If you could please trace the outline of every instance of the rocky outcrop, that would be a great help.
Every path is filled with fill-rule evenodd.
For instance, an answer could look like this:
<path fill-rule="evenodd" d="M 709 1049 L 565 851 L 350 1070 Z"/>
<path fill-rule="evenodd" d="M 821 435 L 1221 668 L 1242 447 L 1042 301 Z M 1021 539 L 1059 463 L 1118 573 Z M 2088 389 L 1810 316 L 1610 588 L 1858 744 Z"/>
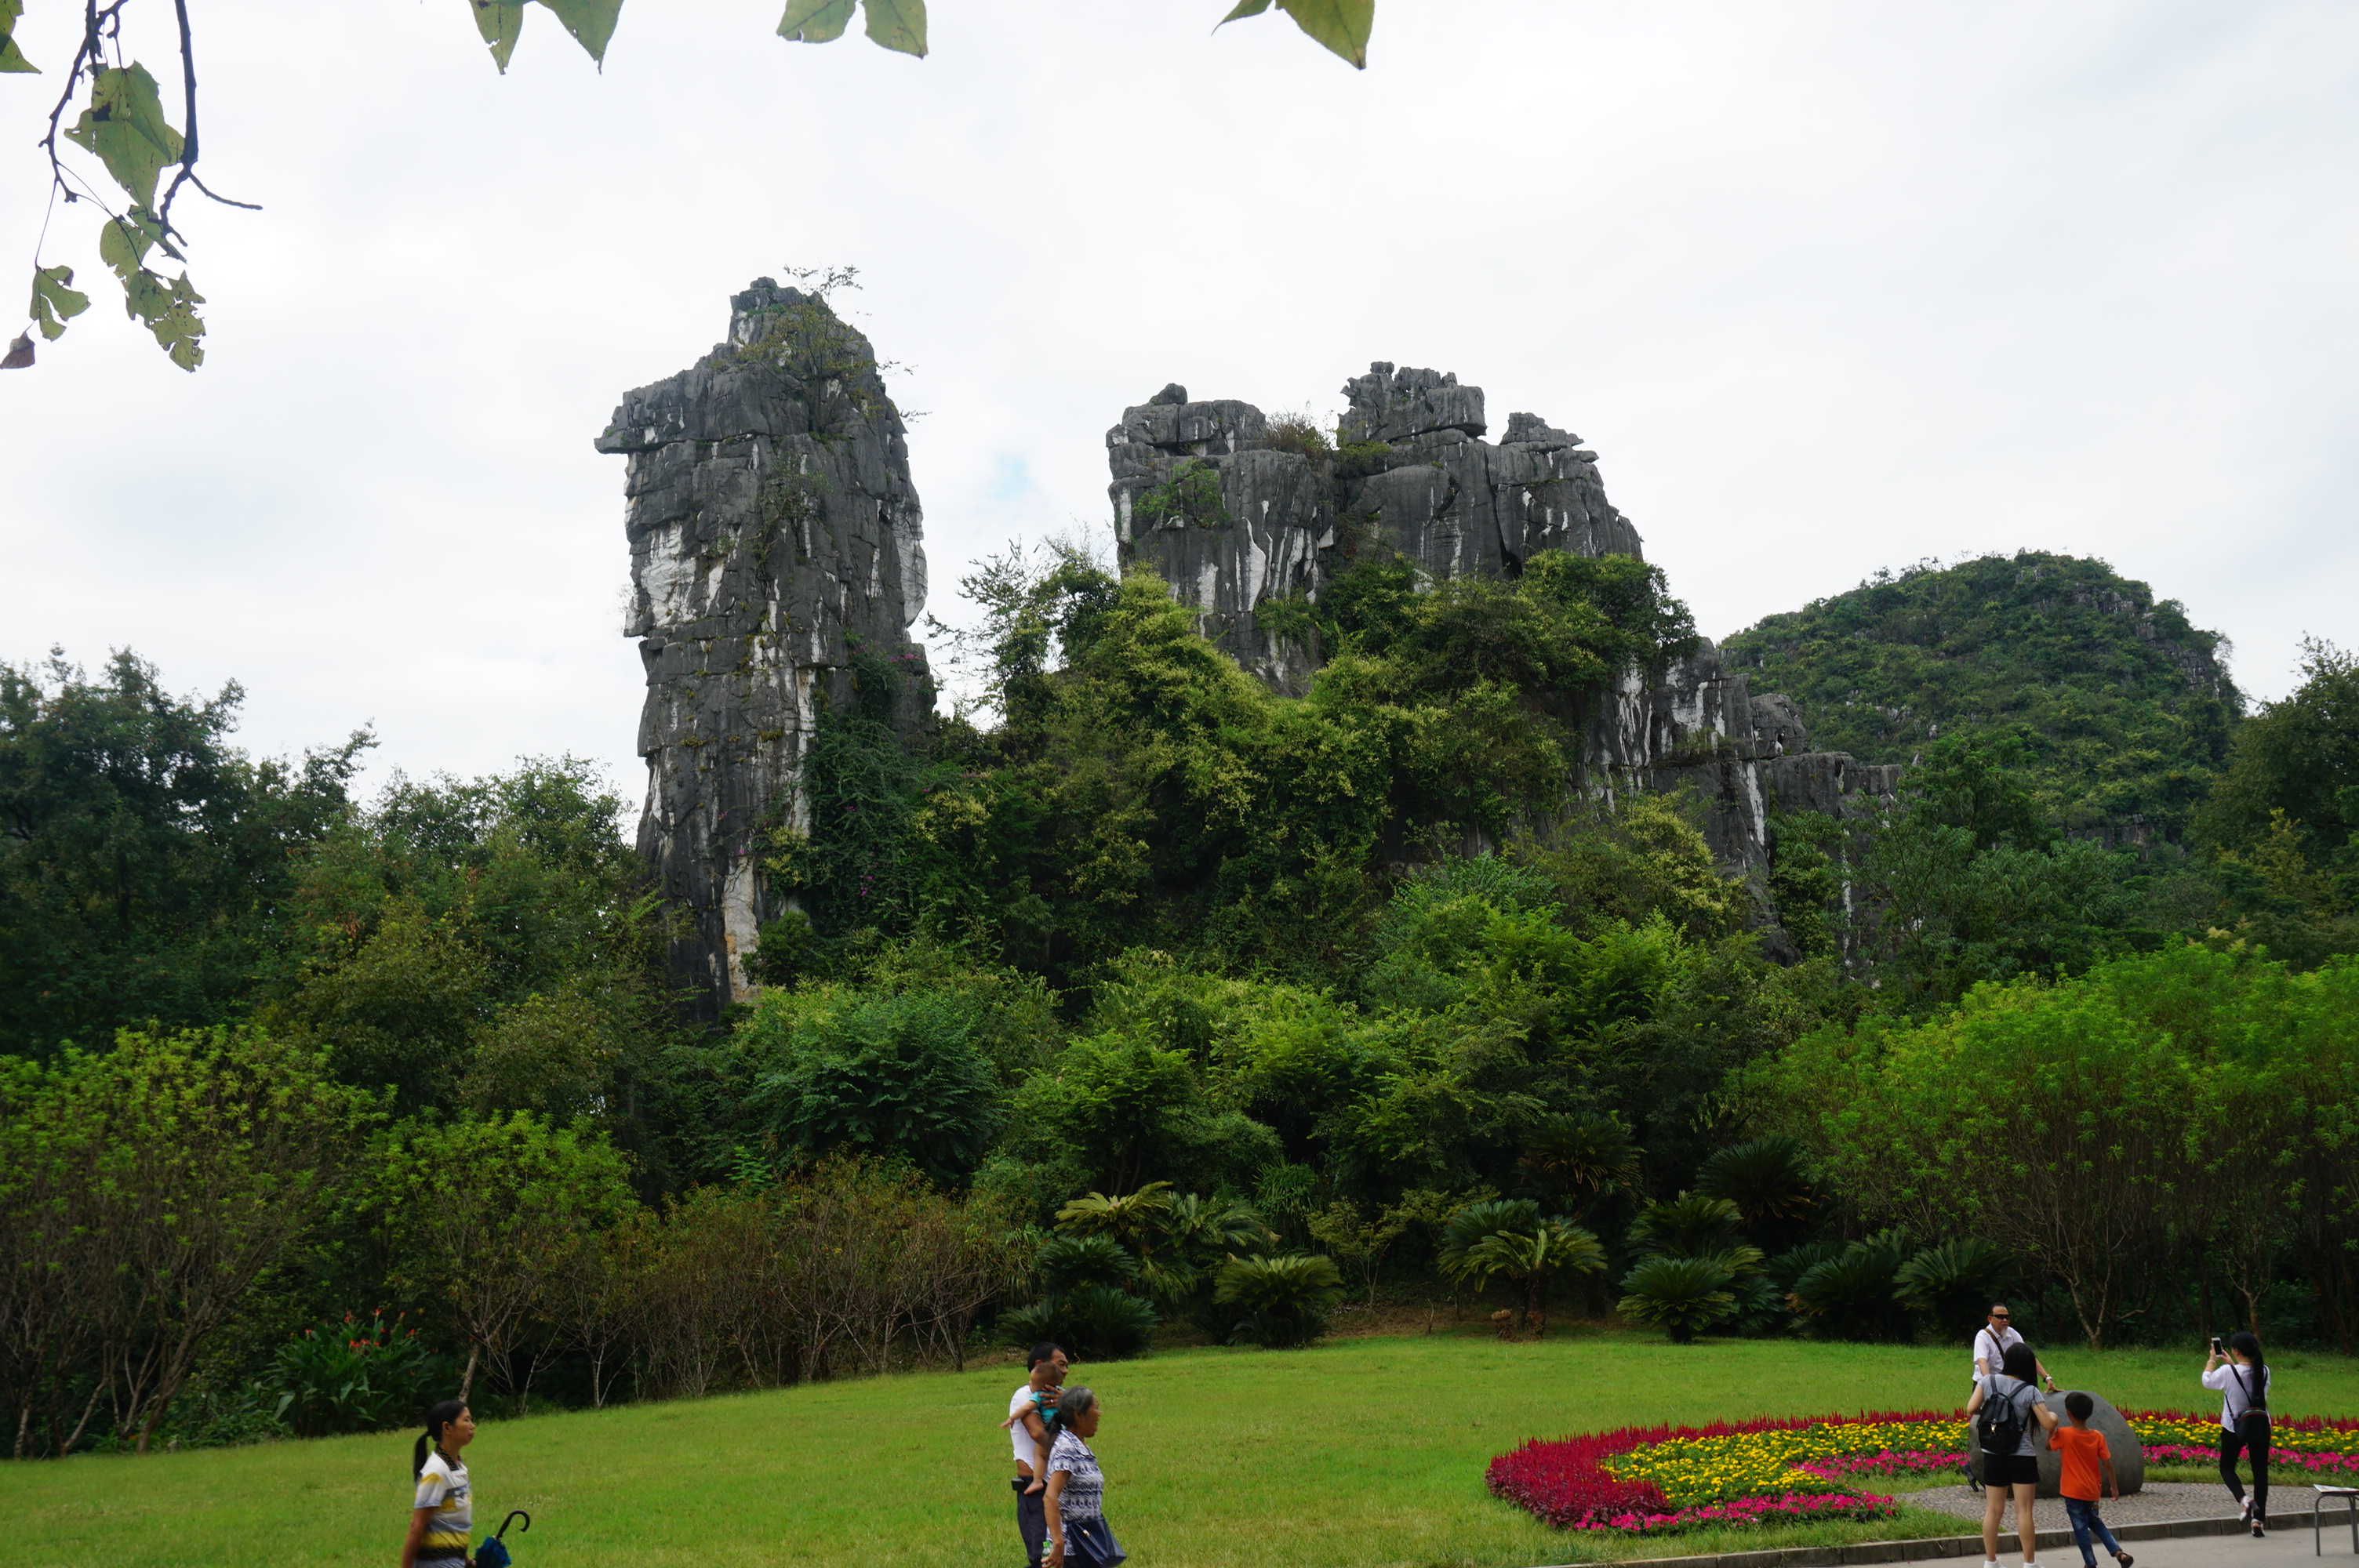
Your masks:
<path fill-rule="evenodd" d="M 821 715 L 853 701 L 857 664 L 870 705 L 881 700 L 900 727 L 922 724 L 933 703 L 923 652 L 906 633 L 925 604 L 926 573 L 919 502 L 910 480 L 903 421 L 886 392 L 868 340 L 837 317 L 821 296 L 762 279 L 733 298 L 727 339 L 685 372 L 626 394 L 596 449 L 627 457 L 625 529 L 631 550 L 631 596 L 624 634 L 640 639 L 647 688 L 637 742 L 649 772 L 638 843 L 669 902 L 688 917 L 672 950 L 676 975 L 718 1007 L 748 994 L 744 965 L 761 925 L 783 911 L 758 871 L 765 827 L 806 827 L 799 770 Z"/>
<path fill-rule="evenodd" d="M 1299 626 L 1301 618 L 1270 614 L 1272 600 L 1318 600 L 1335 576 L 1368 549 L 1399 553 L 1430 583 L 1467 575 L 1515 577 L 1538 551 L 1643 557 L 1639 533 L 1606 499 L 1594 452 L 1533 413 L 1511 413 L 1502 440 L 1488 442 L 1483 392 L 1451 374 L 1378 362 L 1343 387 L 1348 405 L 1331 450 L 1320 432 L 1234 400 L 1194 401 L 1176 384 L 1125 412 L 1107 435 L 1115 530 L 1123 564 L 1153 568 L 1197 613 L 1199 627 L 1270 687 L 1297 695 L 1307 687 L 1321 650 L 1264 622 Z M 1764 864 L 1769 811 L 1813 809 L 1842 818 L 1864 815 L 1892 796 L 1899 769 L 1864 766 L 1843 753 L 1812 752 L 1796 705 L 1780 696 L 1756 696 L 1710 643 L 1658 674 L 1631 669 L 1593 705 L 1577 782 L 1593 794 L 1687 788 L 1706 806 L 1703 827 L 1717 857 L 1733 871 Z"/>

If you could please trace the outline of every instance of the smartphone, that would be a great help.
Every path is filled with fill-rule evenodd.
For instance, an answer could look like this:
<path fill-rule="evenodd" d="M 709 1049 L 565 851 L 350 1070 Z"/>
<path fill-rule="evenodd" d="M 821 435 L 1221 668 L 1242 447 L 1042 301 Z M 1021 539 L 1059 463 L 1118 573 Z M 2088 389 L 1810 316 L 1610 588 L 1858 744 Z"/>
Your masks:
<path fill-rule="evenodd" d="M 2210 1342 L 2212 1354 L 2215 1356 L 2221 1356 L 2225 1352 L 2222 1339 L 2216 1336 L 2212 1337 Z"/>

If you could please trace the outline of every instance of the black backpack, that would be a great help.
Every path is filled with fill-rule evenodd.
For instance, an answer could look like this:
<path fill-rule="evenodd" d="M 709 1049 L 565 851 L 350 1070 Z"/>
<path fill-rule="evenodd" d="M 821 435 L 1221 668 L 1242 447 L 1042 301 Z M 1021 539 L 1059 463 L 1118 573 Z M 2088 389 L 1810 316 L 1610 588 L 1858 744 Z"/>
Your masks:
<path fill-rule="evenodd" d="M 2018 1454 L 2026 1430 L 2026 1413 L 2012 1397 L 1997 1394 L 1995 1377 L 1985 1382 L 1984 1401 L 1976 1414 L 1974 1425 L 1978 1446 L 1985 1456 L 2011 1457 Z"/>

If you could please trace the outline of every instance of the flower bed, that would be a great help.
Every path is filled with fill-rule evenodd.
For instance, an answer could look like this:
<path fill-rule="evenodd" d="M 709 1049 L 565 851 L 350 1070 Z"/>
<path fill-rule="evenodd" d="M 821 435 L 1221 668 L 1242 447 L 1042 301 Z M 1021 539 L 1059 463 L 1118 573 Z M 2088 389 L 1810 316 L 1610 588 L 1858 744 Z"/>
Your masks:
<path fill-rule="evenodd" d="M 1492 1492 L 1562 1528 L 1658 1533 L 1689 1528 L 1888 1517 L 1897 1510 L 1893 1498 L 1847 1489 L 1857 1476 L 1893 1478 L 1955 1471 L 1962 1464 L 1970 1432 L 1961 1413 L 1912 1412 L 1721 1423 L 1703 1428 L 1633 1428 L 1552 1442 L 1533 1441 L 1494 1460 L 1485 1476 Z M 2359 1422 L 2307 1418 L 2273 1426 L 2271 1462 L 2336 1476 L 2359 1473 Z M 2125 1415 L 2153 1463 L 2211 1463 L 2216 1456 L 2219 1427 L 2212 1418 L 2179 1411 L 2139 1411 Z"/>

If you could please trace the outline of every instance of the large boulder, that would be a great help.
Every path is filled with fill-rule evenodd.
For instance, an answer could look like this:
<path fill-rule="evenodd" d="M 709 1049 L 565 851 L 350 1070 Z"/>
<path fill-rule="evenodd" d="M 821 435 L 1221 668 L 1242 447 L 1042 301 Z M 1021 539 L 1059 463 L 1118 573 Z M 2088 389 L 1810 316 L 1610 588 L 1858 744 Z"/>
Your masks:
<path fill-rule="evenodd" d="M 2145 1465 L 2143 1447 L 2121 1413 L 2103 1397 L 2090 1394 L 2093 1408 L 2088 1424 L 2106 1438 L 2120 1494 L 2125 1497 L 2136 1494 L 2142 1487 Z M 2039 1436 L 2038 1497 L 2054 1498 L 2060 1495 L 2061 1455 L 2048 1448 L 2045 1434 Z M 1968 1433 L 1968 1461 L 1976 1482 L 1983 1481 L 1982 1456 Z M 2067 1421 L 2064 1400 L 2071 1390 L 2047 1395 L 2048 1404 L 2062 1422 Z"/>

